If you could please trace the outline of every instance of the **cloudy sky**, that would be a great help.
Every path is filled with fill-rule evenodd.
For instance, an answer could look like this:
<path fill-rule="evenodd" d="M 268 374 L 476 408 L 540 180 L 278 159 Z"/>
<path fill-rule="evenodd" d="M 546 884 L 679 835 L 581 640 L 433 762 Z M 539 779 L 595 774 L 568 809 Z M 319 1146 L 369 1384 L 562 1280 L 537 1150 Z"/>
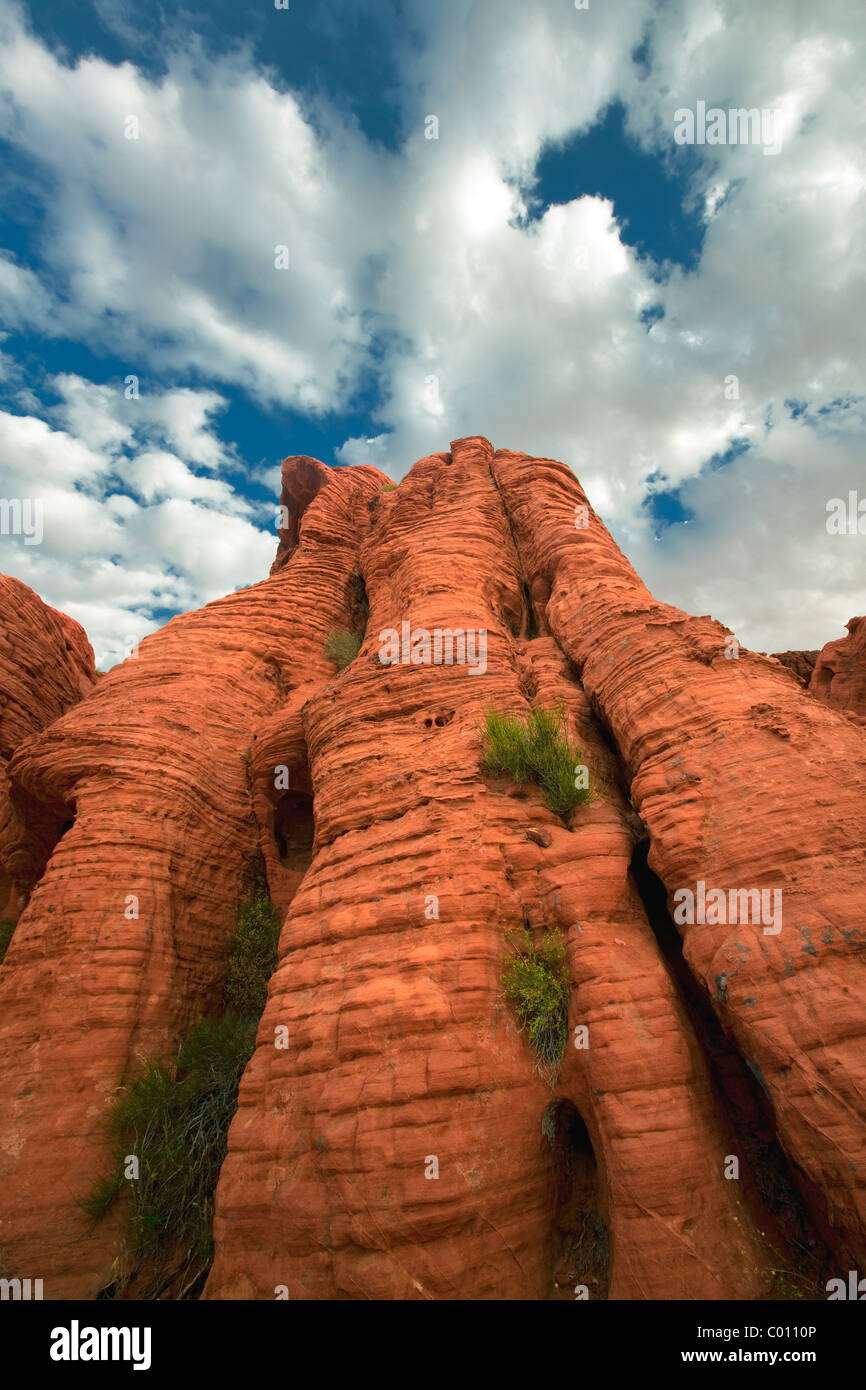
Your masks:
<path fill-rule="evenodd" d="M 0 0 L 0 323 L 0 499 L 41 499 L 45 536 L 0 535 L 0 566 L 85 625 L 103 669 L 169 617 L 264 576 L 273 557 L 279 459 L 306 452 L 337 466 L 371 461 L 398 480 L 417 458 L 467 434 L 564 461 L 575 470 L 616 539 L 659 598 L 720 619 L 756 650 L 821 646 L 866 607 L 866 535 L 828 535 L 827 501 L 865 491 L 866 7 L 860 0 L 588 0 L 368 0 L 212 1 L 197 8 L 149 0 L 57 0 L 30 8 Z M 773 138 L 746 143 L 678 143 L 678 111 L 710 108 L 766 111 Z"/>

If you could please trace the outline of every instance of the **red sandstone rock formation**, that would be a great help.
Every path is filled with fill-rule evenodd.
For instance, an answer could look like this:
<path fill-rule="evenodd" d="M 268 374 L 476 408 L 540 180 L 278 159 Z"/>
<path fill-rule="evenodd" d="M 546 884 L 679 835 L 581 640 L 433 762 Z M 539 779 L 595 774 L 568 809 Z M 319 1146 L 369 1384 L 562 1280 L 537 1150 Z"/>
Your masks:
<path fill-rule="evenodd" d="M 57 821 L 42 807 L 34 806 L 21 796 L 12 797 L 6 766 L 23 740 L 50 724 L 88 692 L 96 679 L 93 652 L 82 628 L 74 620 L 47 606 L 32 590 L 18 580 L 0 574 L 0 918 L 15 920 L 44 868 L 47 857 L 58 835 Z"/>
<path fill-rule="evenodd" d="M 848 637 L 827 643 L 820 652 L 808 687 L 810 692 L 832 708 L 844 712 L 857 722 L 866 724 L 866 617 L 853 617 L 846 625 Z"/>
<path fill-rule="evenodd" d="M 208 1298 L 358 1298 L 481 1299 L 571 1297 L 577 1281 L 595 1298 L 757 1298 L 768 1291 L 767 1268 L 792 1232 L 857 1268 L 866 1256 L 863 938 L 866 742 L 860 728 L 810 697 L 776 661 L 742 650 L 731 661 L 721 625 L 654 602 L 562 464 L 498 450 L 476 437 L 418 462 L 395 491 L 373 468 L 330 470 L 306 457 L 284 465 L 280 546 L 270 580 L 174 621 L 10 762 L 14 786 L 43 804 L 77 809 L 19 924 L 15 953 L 0 973 L 0 1265 L 22 1275 L 45 1271 L 45 1297 L 92 1296 L 110 1279 L 120 1220 L 86 1237 L 75 1204 L 102 1168 L 104 1102 L 141 1054 L 169 1055 L 195 1014 L 217 998 L 245 870 L 258 845 L 284 922 L 278 959 L 219 1180 Z M 568 824 L 547 808 L 538 790 L 484 773 L 478 727 L 490 705 L 516 712 L 561 703 L 598 793 Z M 568 1050 L 556 1081 L 540 1075 L 501 989 L 507 936 L 525 925 L 537 942 L 551 928 L 566 935 L 571 984 Z M 782 890 L 782 931 L 767 935 L 761 922 L 673 925 L 667 909 L 700 880 L 709 888 Z M 486 634 L 483 662 L 382 664 L 383 632 L 447 629 Z M 361 586 L 370 611 L 360 655 L 339 674 L 323 652 L 329 629 L 358 621 Z"/>
<path fill-rule="evenodd" d="M 102 1130 L 106 1104 L 120 1081 L 138 1070 L 141 1056 L 170 1056 L 192 1020 L 219 999 L 242 883 L 259 841 L 248 780 L 256 733 L 281 706 L 324 683 L 334 670 L 322 651 L 327 633 L 345 614 L 358 536 L 370 516 L 364 503 L 385 480 L 376 470 L 364 468 L 330 472 L 326 496 L 309 505 L 291 561 L 274 577 L 172 621 L 140 644 L 138 654 L 110 672 L 85 699 L 43 733 L 21 745 L 8 767 L 13 783 L 41 804 L 75 807 L 74 823 L 60 841 L 16 929 L 14 943 L 0 974 L 0 1267 L 45 1272 L 45 1298 L 93 1296 L 110 1280 L 121 1213 L 88 1237 L 77 1204 L 106 1164 L 106 1143 Z"/>
<path fill-rule="evenodd" d="M 695 618 L 654 600 L 600 523 L 573 474 L 558 463 L 499 450 L 490 460 L 525 567 L 550 595 L 545 619 L 615 741 L 630 778 L 632 804 L 647 825 L 651 843 L 649 862 L 667 889 L 672 907 L 678 889 L 767 890 L 783 893 L 783 931 L 767 933 L 764 925 L 682 924 L 685 958 L 771 1101 L 782 1146 L 802 1177 L 829 1239 L 842 1257 L 863 1264 L 866 1253 L 866 1081 L 862 1066 L 866 1020 L 866 920 L 863 891 L 866 874 L 866 742 L 857 727 L 802 694 L 775 662 L 742 649 L 735 661 L 726 656 L 726 629 L 709 618 Z"/>
<path fill-rule="evenodd" d="M 816 650 L 798 650 L 775 653 L 771 655 L 793 673 L 803 686 L 808 686 L 820 651 Z"/>
<path fill-rule="evenodd" d="M 595 767 L 606 757 L 586 701 L 550 638 L 518 643 L 512 634 L 526 625 L 520 563 L 483 441 L 465 441 L 452 453 L 418 462 L 396 492 L 380 498 L 361 557 L 372 613 L 360 658 L 301 710 L 317 808 L 313 864 L 290 910 L 255 1056 L 246 1073 L 218 1194 L 217 1255 L 206 1297 L 272 1298 L 279 1284 L 297 1298 L 537 1298 L 549 1296 L 566 1233 L 547 1236 L 557 1208 L 557 1172 L 541 1123 L 555 1097 L 570 1100 L 585 1118 L 596 1159 L 609 1178 L 601 1199 L 616 1254 L 610 1291 L 613 1297 L 725 1297 L 756 1292 L 758 1257 L 745 1213 L 738 1230 L 734 1188 L 722 1178 L 724 1146 L 702 1058 L 628 873 L 636 829 L 614 784 L 571 832 L 534 796 L 486 783 L 479 770 L 478 724 L 488 703 L 521 710 L 530 698 L 567 700 Z M 541 1079 L 503 1001 L 500 979 L 505 935 L 527 919 L 535 933 L 556 925 L 570 930 L 576 993 L 574 1018 L 590 1025 L 594 1048 L 571 1052 L 556 1094 Z M 487 631 L 487 672 L 475 674 L 466 666 L 381 665 L 378 634 L 408 618 L 414 628 L 459 627 Z M 278 1027 L 289 1028 L 290 1050 L 273 1046 Z"/>
<path fill-rule="evenodd" d="M 310 503 L 327 483 L 332 471 L 319 461 L 306 456 L 295 456 L 283 466 L 282 475 L 278 532 L 279 545 L 270 573 L 275 574 L 288 562 L 298 543 L 300 523 Z"/>

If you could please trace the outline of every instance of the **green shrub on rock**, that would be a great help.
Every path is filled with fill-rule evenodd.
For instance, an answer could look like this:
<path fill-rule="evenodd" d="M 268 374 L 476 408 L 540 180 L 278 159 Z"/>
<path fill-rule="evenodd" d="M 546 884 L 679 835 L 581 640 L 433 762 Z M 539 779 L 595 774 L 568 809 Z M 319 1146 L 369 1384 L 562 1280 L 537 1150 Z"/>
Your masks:
<path fill-rule="evenodd" d="M 508 959 L 503 976 L 503 984 L 506 997 L 514 1006 L 521 1029 L 525 1031 L 541 1063 L 548 1068 L 557 1068 L 564 1054 L 567 1039 L 569 978 L 566 957 L 565 938 L 559 933 L 545 933 L 540 949 L 534 946 L 528 931 L 524 930 L 514 954 Z"/>
<path fill-rule="evenodd" d="M 267 895 L 259 893 L 239 908 L 237 932 L 231 947 L 224 994 L 225 1009 L 220 1019 L 200 1019 L 180 1047 L 173 1063 L 145 1059 L 141 1073 L 119 1091 L 106 1122 L 113 1154 L 112 1170 L 98 1179 L 80 1206 L 92 1225 L 104 1218 L 122 1192 L 128 1189 L 131 1205 L 126 1266 L 113 1291 L 115 1297 L 134 1282 L 135 1298 L 158 1298 L 169 1287 L 178 1299 L 202 1283 L 213 1257 L 212 1229 L 214 1192 L 227 1149 L 227 1133 L 236 1108 L 239 1082 L 253 1051 L 259 1017 L 266 1001 L 268 981 L 276 964 L 280 925 L 276 910 Z"/>
<path fill-rule="evenodd" d="M 506 716 L 493 709 L 487 713 L 483 730 L 483 765 L 492 773 L 509 773 L 516 782 L 534 781 L 542 790 L 546 804 L 556 814 L 567 820 L 577 806 L 585 804 L 593 798 L 590 788 L 577 785 L 576 769 L 582 763 L 582 753 L 570 744 L 565 727 L 565 718 L 561 709 L 547 710 L 537 706 L 523 718 Z"/>

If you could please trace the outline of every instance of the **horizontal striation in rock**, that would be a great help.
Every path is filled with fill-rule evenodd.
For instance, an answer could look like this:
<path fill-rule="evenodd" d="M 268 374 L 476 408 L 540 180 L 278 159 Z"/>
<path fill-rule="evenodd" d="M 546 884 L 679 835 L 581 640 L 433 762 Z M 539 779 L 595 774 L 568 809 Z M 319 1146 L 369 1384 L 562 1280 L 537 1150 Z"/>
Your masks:
<path fill-rule="evenodd" d="M 759 1253 L 722 1174 L 724 1148 L 702 1057 L 628 873 L 636 821 L 613 784 L 614 767 L 585 698 L 552 640 L 519 641 L 529 624 L 523 578 L 484 439 L 469 439 L 416 464 L 398 490 L 379 498 L 361 560 L 371 608 L 367 639 L 357 661 L 300 709 L 314 794 L 316 833 L 313 861 L 288 914 L 256 1052 L 246 1071 L 218 1190 L 214 1263 L 205 1298 L 270 1298 L 285 1284 L 291 1298 L 540 1298 L 551 1294 L 555 1250 L 550 1235 L 557 1176 L 541 1120 L 555 1099 L 571 1099 L 591 1132 L 613 1249 L 611 1297 L 733 1297 L 754 1294 Z M 482 775 L 479 726 L 488 705 L 525 712 L 532 698 L 562 700 L 597 764 L 608 761 L 607 794 L 569 831 L 535 793 Z M 572 1022 L 588 1022 L 593 1046 L 570 1054 L 555 1092 L 542 1081 L 503 997 L 501 975 L 508 934 L 528 921 L 536 938 L 554 926 L 567 932 L 574 983 Z M 378 644 L 406 619 L 412 629 L 486 630 L 486 669 L 380 663 Z M 285 725 L 286 746 L 298 746 L 295 717 Z M 288 1048 L 274 1045 L 288 1029 Z"/>
<path fill-rule="evenodd" d="M 820 651 L 816 650 L 797 650 L 773 653 L 772 657 L 794 674 L 802 686 L 808 686 Z"/>
<path fill-rule="evenodd" d="M 501 996 L 499 982 L 505 929 L 517 923 L 498 842 L 496 811 L 479 785 L 477 725 L 485 699 L 516 692 L 507 657 L 510 641 L 496 614 L 521 605 L 505 519 L 482 454 L 455 467 L 442 456 L 420 461 L 396 491 L 379 498 L 361 562 L 371 608 L 366 640 L 357 661 L 304 705 L 302 714 L 314 796 L 317 834 L 312 865 L 289 911 L 254 1057 L 245 1074 L 217 1194 L 216 1257 L 204 1296 L 273 1298 L 276 1285 L 287 1284 L 292 1298 L 496 1297 L 506 1285 L 515 1297 L 539 1297 L 547 1282 L 544 1235 L 550 1219 L 538 1128 L 547 1090 L 533 1072 Z M 415 629 L 442 626 L 488 630 L 487 676 L 473 675 L 467 668 L 381 664 L 379 633 L 406 618 Z M 289 1048 L 275 1047 L 275 1029 L 288 1028 Z"/>
<path fill-rule="evenodd" d="M 93 651 L 80 624 L 44 603 L 25 583 L 0 574 L 0 918 L 16 919 L 41 872 L 58 833 L 57 817 L 13 790 L 7 775 L 7 765 L 22 740 L 43 729 L 88 693 L 96 679 Z"/>
<path fill-rule="evenodd" d="M 808 684 L 809 692 L 832 708 L 843 712 L 860 725 L 866 725 L 866 617 L 851 618 L 846 625 L 848 635 L 844 638 L 827 643 L 820 651 Z"/>
<path fill-rule="evenodd" d="M 204 1298 L 335 1299 L 571 1299 L 575 1281 L 599 1299 L 756 1299 L 766 1291 L 769 1239 L 789 1247 L 763 1200 L 762 1150 L 779 1138 L 817 1223 L 846 1269 L 864 1263 L 864 794 L 866 741 L 857 716 L 862 625 L 825 650 L 823 695 L 804 690 L 802 665 L 746 652 L 719 623 L 657 603 L 619 551 L 568 468 L 471 438 L 418 461 L 396 489 L 374 468 L 333 469 L 302 455 L 283 464 L 278 552 L 269 579 L 173 621 L 106 677 L 73 693 L 78 647 L 41 725 L 14 713 L 4 767 L 14 803 L 45 828 L 47 859 L 0 972 L 0 1275 L 43 1278 L 46 1298 L 94 1297 L 111 1279 L 126 1213 L 88 1233 L 76 1205 L 105 1167 L 105 1105 L 146 1056 L 171 1056 L 195 1017 L 220 1006 L 229 941 L 260 854 L 282 923 L 278 963 L 240 1093 L 216 1197 L 215 1256 Z M 488 708 L 524 715 L 534 706 L 561 706 L 597 794 L 566 823 L 535 788 L 483 768 L 481 725 Z M 504 994 L 503 965 L 510 944 L 525 927 L 537 946 L 551 930 L 565 936 L 569 977 L 568 1047 L 557 1077 L 543 1074 Z M 667 909 L 701 880 L 708 889 L 781 891 L 783 925 L 673 923 Z M 413 638 L 470 635 L 456 664 L 412 662 Z M 339 627 L 363 634 L 360 654 L 341 671 L 326 655 L 327 636 Z M 8 695 L 24 670 L 16 656 L 4 678 Z M 393 637 L 401 660 L 381 661 Z"/>
<path fill-rule="evenodd" d="M 345 619 L 351 572 L 369 515 L 366 504 L 384 479 L 375 469 L 334 470 L 303 516 L 296 546 L 287 564 L 273 577 L 171 621 L 43 734 L 22 742 L 8 768 L 15 787 L 39 802 L 73 807 L 74 822 L 57 846 L 21 920 L 0 976 L 0 1259 L 6 1272 L 44 1275 L 45 1298 L 92 1297 L 110 1277 L 122 1212 L 87 1236 L 76 1204 L 103 1170 L 105 1105 L 120 1082 L 141 1068 L 140 1057 L 171 1055 L 194 1017 L 218 1003 L 239 900 L 259 841 L 247 776 L 254 733 L 297 688 L 325 682 L 335 669 L 323 653 L 327 632 Z"/>
<path fill-rule="evenodd" d="M 764 890 L 782 892 L 782 931 L 772 933 L 772 921 L 681 925 L 686 959 L 711 996 L 718 1015 L 772 1100 L 783 1148 L 824 1199 L 828 1234 L 840 1258 L 866 1261 L 866 1091 L 862 1063 L 866 1025 L 866 899 L 866 738 L 852 722 L 809 697 L 776 662 L 743 649 L 731 660 L 728 630 L 708 617 L 696 618 L 654 600 L 596 515 L 572 472 L 555 461 L 500 450 L 491 466 L 512 518 L 522 562 L 536 585 L 549 592 L 546 619 L 615 741 L 631 778 L 631 797 L 651 836 L 650 864 L 664 882 L 673 912 L 677 890 Z"/>

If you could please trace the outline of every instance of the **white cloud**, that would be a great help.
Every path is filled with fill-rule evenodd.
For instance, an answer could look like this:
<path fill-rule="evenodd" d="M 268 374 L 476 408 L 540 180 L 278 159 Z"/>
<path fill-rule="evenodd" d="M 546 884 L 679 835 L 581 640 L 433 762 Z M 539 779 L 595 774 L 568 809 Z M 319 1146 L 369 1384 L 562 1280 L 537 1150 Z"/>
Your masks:
<path fill-rule="evenodd" d="M 692 612 L 719 615 L 749 647 L 770 652 L 794 647 L 813 648 L 839 636 L 846 619 L 863 609 L 864 536 L 829 535 L 827 504 L 833 497 L 847 500 L 849 489 L 864 478 L 862 436 L 864 421 L 862 413 L 856 427 L 827 428 L 787 418 L 759 441 L 754 451 L 683 486 L 682 501 L 695 516 L 688 526 L 677 526 L 665 532 L 663 546 L 645 535 L 638 537 L 629 557 L 660 598 L 675 602 Z"/>
<path fill-rule="evenodd" d="M 50 297 L 35 274 L 27 268 L 18 265 L 7 252 L 0 252 L 0 311 L 6 329 L 47 329 L 50 312 Z"/>
<path fill-rule="evenodd" d="M 27 33 L 0 0 L 0 129 L 53 181 L 38 278 L 9 258 L 0 259 L 0 295 L 16 318 L 121 354 L 143 383 L 139 400 L 68 375 L 57 380 L 62 404 L 6 427 L 38 477 L 68 498 L 85 531 L 105 525 L 102 550 L 82 548 L 81 573 L 58 540 L 51 602 L 115 602 L 121 563 L 135 565 L 130 605 L 146 605 L 166 573 L 176 604 L 197 603 L 217 583 L 240 583 L 266 574 L 273 546 L 253 525 L 261 507 L 243 503 L 224 477 L 238 461 L 219 437 L 220 382 L 309 414 L 348 409 L 363 372 L 374 370 L 383 403 L 367 434 L 343 443 L 342 462 L 373 462 L 399 478 L 418 457 L 479 431 L 498 444 L 560 458 L 572 466 L 644 578 L 668 601 L 721 618 L 756 648 L 818 645 L 864 604 L 853 549 L 825 533 L 825 499 L 864 484 L 861 420 L 816 412 L 864 393 L 862 325 L 866 311 L 866 109 L 857 96 L 866 48 L 866 10 L 837 0 L 816 7 L 755 5 L 752 0 L 625 0 L 579 12 L 562 0 L 411 3 L 408 18 L 424 42 L 404 49 L 401 76 L 406 142 L 397 156 L 367 142 L 323 103 L 314 109 L 251 68 L 249 58 L 170 54 L 162 82 L 91 57 L 69 70 Z M 579 193 L 530 222 L 534 167 L 544 145 L 590 128 L 613 98 L 623 101 L 631 136 L 673 168 L 688 168 L 690 196 L 707 229 L 698 267 L 660 269 L 627 246 L 608 199 Z M 697 103 L 778 110 L 781 151 L 768 157 L 758 145 L 676 146 L 673 113 Z M 654 539 L 646 492 L 677 487 L 696 520 Z M 721 470 L 706 465 L 734 439 L 747 439 L 750 451 Z M 167 389 L 161 381 L 188 371 L 214 390 Z M 791 420 L 788 399 L 809 402 L 809 416 Z M 274 269 L 274 248 L 289 247 L 290 269 Z M 640 314 L 658 304 L 665 316 L 648 329 Z M 128 114 L 140 120 L 140 139 L 123 138 Z M 439 139 L 424 139 L 428 114 L 439 118 Z M 645 36 L 647 61 L 638 67 L 629 56 Z M 724 394 L 730 376 L 740 380 L 737 400 Z M 275 469 L 255 474 L 277 490 Z"/>
<path fill-rule="evenodd" d="M 59 374 L 52 383 L 63 400 L 48 413 L 90 447 L 112 453 L 128 445 L 134 439 L 164 440 L 191 463 L 211 469 L 223 467 L 232 460 L 233 454 L 214 432 L 212 417 L 224 410 L 227 403 L 216 391 L 183 389 L 151 390 L 147 383 L 136 380 L 135 384 L 97 385 L 73 374 Z"/>
<path fill-rule="evenodd" d="M 198 370 L 216 380 L 241 384 L 254 395 L 317 412 L 337 404 L 346 381 L 357 371 L 368 335 L 361 322 L 358 280 L 379 236 L 378 212 L 384 169 L 357 133 L 336 127 L 326 136 L 316 136 L 297 99 L 247 69 L 240 55 L 209 65 L 190 54 L 173 56 L 165 79 L 153 83 L 128 62 L 117 67 L 92 57 L 69 69 L 26 31 L 6 4 L 0 10 L 0 130 L 49 176 L 53 187 L 40 249 L 50 284 L 31 296 L 27 273 L 5 262 L 0 265 L 0 290 L 19 311 L 31 297 L 45 318 L 44 298 L 51 292 L 54 331 L 102 345 L 127 357 L 132 372 Z M 290 268 L 275 269 L 275 247 L 288 246 Z M 129 116 L 137 121 L 137 138 L 127 138 Z"/>
<path fill-rule="evenodd" d="M 372 461 L 399 478 L 415 457 L 446 445 L 448 438 L 482 431 L 498 444 L 561 458 L 572 466 L 646 580 L 668 600 L 736 625 L 743 642 L 759 647 L 821 645 L 864 602 L 856 545 L 843 553 L 824 527 L 826 498 L 865 482 L 862 421 L 854 439 L 835 441 L 788 417 L 786 399 L 808 399 L 815 409 L 864 392 L 862 326 L 866 304 L 866 108 L 855 99 L 866 46 L 866 13 L 838 4 L 790 13 L 731 0 L 716 5 L 606 6 L 568 15 L 561 6 L 446 7 L 451 27 L 437 10 L 418 108 L 440 116 L 440 140 L 407 145 L 408 196 L 382 299 L 406 345 L 389 357 L 383 436 L 343 446 L 344 462 Z M 495 170 L 516 173 L 528 197 L 526 176 L 545 140 L 586 127 L 613 95 L 625 102 L 629 127 L 646 148 L 671 162 L 691 158 L 694 205 L 707 208 L 709 226 L 698 270 L 673 269 L 662 281 L 623 244 L 609 202 L 588 196 L 548 210 L 539 223 L 521 226 L 495 188 Z M 768 157 L 760 147 L 718 146 L 684 151 L 673 143 L 674 110 L 698 102 L 779 110 L 782 150 Z M 652 477 L 656 488 L 684 486 L 683 501 L 698 517 L 689 527 L 670 528 L 659 545 L 642 501 Z M 465 225 L 464 180 L 480 169 L 478 189 L 491 188 L 480 236 Z M 418 408 L 419 387 L 429 373 L 438 374 L 443 411 L 436 419 Z M 706 466 L 736 438 L 749 441 L 751 451 L 721 471 Z M 625 60 L 648 23 L 651 69 L 643 72 Z M 666 316 L 647 332 L 638 315 L 652 304 L 662 304 Z M 739 400 L 726 399 L 729 376 L 739 377 Z M 828 578 L 816 599 L 815 572 Z"/>
<path fill-rule="evenodd" d="M 29 544 L 26 535 L 3 538 L 2 568 L 32 586 L 46 600 L 84 624 L 102 668 L 121 660 L 130 643 L 166 620 L 155 614 L 193 609 L 267 573 L 275 551 L 276 534 L 258 529 L 256 508 L 237 493 L 225 479 L 200 475 L 193 468 L 232 462 L 232 454 L 211 432 L 207 419 L 222 403 L 212 392 L 173 391 L 127 401 L 122 390 L 64 375 L 53 383 L 64 401 L 46 413 L 70 426 L 62 430 L 37 417 L 0 412 L 0 496 L 38 501 L 43 513 L 41 544 Z M 187 461 L 158 442 L 186 445 Z"/>

